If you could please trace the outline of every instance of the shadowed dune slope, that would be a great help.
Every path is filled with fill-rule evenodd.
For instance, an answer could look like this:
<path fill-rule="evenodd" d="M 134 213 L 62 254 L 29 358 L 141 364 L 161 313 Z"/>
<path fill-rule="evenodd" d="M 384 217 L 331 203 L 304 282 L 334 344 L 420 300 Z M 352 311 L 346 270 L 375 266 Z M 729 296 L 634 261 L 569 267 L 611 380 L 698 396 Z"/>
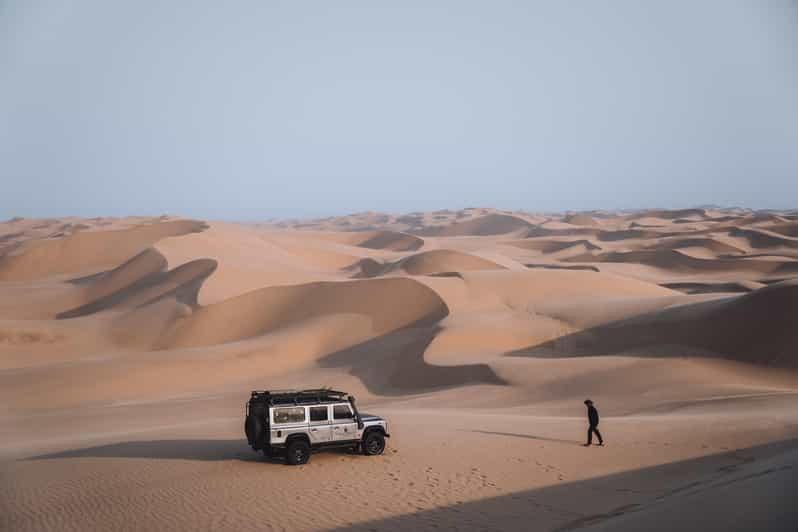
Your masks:
<path fill-rule="evenodd" d="M 605 242 L 611 242 L 634 239 L 650 239 L 668 236 L 668 234 L 651 229 L 643 229 L 639 228 L 627 229 L 603 230 L 596 227 L 575 226 L 573 227 L 546 227 L 540 225 L 530 228 L 526 235 L 527 238 L 551 237 L 580 236 L 585 236 L 592 237 Z"/>
<path fill-rule="evenodd" d="M 371 392 L 386 395 L 394 395 L 474 384 L 489 384 L 502 385 L 507 383 L 497 375 L 489 365 L 483 363 L 440 366 L 429 364 L 424 358 L 424 353 L 440 331 L 440 326 L 433 326 L 409 328 L 395 331 L 331 354 L 319 360 L 321 367 L 348 367 L 351 374 L 357 376 Z"/>
<path fill-rule="evenodd" d="M 582 213 L 580 214 L 574 214 L 565 216 L 563 219 L 564 222 L 574 225 L 583 226 L 594 226 L 598 225 L 595 219 L 591 216 L 587 214 Z"/>
<path fill-rule="evenodd" d="M 269 287 L 242 295 L 223 302 L 200 308 L 190 316 L 178 322 L 174 328 L 159 344 L 160 348 L 211 345 L 236 341 L 262 335 L 307 320 L 324 316 L 352 314 L 364 316 L 371 320 L 371 326 L 374 336 L 412 325 L 432 325 L 449 314 L 445 303 L 433 290 L 411 279 L 401 278 L 342 282 L 320 282 L 294 286 Z"/>
<path fill-rule="evenodd" d="M 505 269 L 504 267 L 486 259 L 459 251 L 442 249 L 424 252 L 404 258 L 394 265 L 392 269 L 400 269 L 411 275 L 425 275 L 442 272 L 452 271 L 495 270 Z"/>
<path fill-rule="evenodd" d="M 789 237 L 798 238 L 798 222 L 787 222 L 773 225 L 767 227 L 767 230 Z"/>
<path fill-rule="evenodd" d="M 687 209 L 683 209 L 669 210 L 665 209 L 644 211 L 626 216 L 626 220 L 634 220 L 642 218 L 659 218 L 665 220 L 673 220 L 687 218 L 694 218 L 703 219 L 707 218 L 707 213 L 705 209 L 695 208 L 689 208 Z"/>
<path fill-rule="evenodd" d="M 92 285 L 87 288 L 90 301 L 82 306 L 57 314 L 58 319 L 74 318 L 113 308 L 118 309 L 133 308 L 153 302 L 163 297 L 174 297 L 177 301 L 196 307 L 198 293 L 205 279 L 213 273 L 218 263 L 212 259 L 199 259 L 191 261 L 169 271 L 165 271 L 166 259 L 159 253 L 151 248 L 124 264 L 101 277 Z M 161 265 L 160 269 L 144 270 L 147 265 Z"/>
<path fill-rule="evenodd" d="M 688 282 L 674 282 L 662 283 L 662 286 L 675 290 L 678 290 L 690 294 L 713 293 L 745 293 L 754 291 L 767 285 L 754 281 L 710 282 Z"/>
<path fill-rule="evenodd" d="M 798 367 L 798 331 L 795 327 L 795 317 L 798 313 L 798 281 L 787 281 L 759 289 L 744 295 L 692 304 L 679 305 L 575 333 L 538 346 L 516 352 L 515 355 L 551 354 L 551 350 L 564 356 L 576 356 L 620 353 L 640 349 L 678 355 L 684 353 L 684 347 L 694 347 L 742 362 L 793 368 Z"/>
<path fill-rule="evenodd" d="M 601 247 L 586 239 L 570 240 L 536 239 L 525 239 L 511 242 L 508 243 L 519 248 L 540 251 L 547 254 L 574 248 L 585 251 L 601 250 Z"/>
<path fill-rule="evenodd" d="M 144 225 L 126 229 L 109 231 L 79 232 L 59 238 L 30 240 L 0 257 L 0 281 L 16 281 L 37 279 L 64 273 L 88 273 L 115 267 L 133 257 L 163 238 L 202 231 L 207 227 L 204 222 L 189 220 L 178 220 Z"/>
<path fill-rule="evenodd" d="M 734 228 L 729 231 L 729 236 L 742 238 L 746 240 L 752 248 L 758 248 L 787 247 L 789 248 L 798 249 L 798 239 L 792 238 L 779 233 L 771 232 L 763 229 L 741 228 Z"/>
<path fill-rule="evenodd" d="M 414 251 L 420 249 L 424 243 L 423 239 L 406 233 L 390 231 L 375 231 L 364 234 L 365 239 L 358 242 L 356 246 L 372 249 L 379 249 L 397 251 Z"/>
<path fill-rule="evenodd" d="M 455 236 L 488 236 L 505 234 L 529 228 L 531 224 L 522 218 L 510 215 L 500 214 L 490 214 L 472 220 L 457 222 L 444 226 L 432 226 L 416 232 L 421 235 L 446 237 Z"/>
<path fill-rule="evenodd" d="M 374 277 L 394 273 L 403 273 L 411 275 L 432 275 L 447 272 L 455 272 L 481 270 L 503 270 L 505 267 L 486 259 L 459 251 L 444 249 L 423 252 L 406 257 L 395 262 L 381 263 L 373 259 L 367 258 L 357 262 L 350 269 L 356 271 L 356 277 Z"/>
<path fill-rule="evenodd" d="M 341 232 L 326 231 L 318 232 L 307 232 L 313 237 L 321 240 L 334 242 L 350 246 L 355 246 L 370 249 L 394 251 L 416 251 L 424 245 L 424 240 L 414 235 L 399 231 L 384 229 L 380 230 L 353 230 Z"/>
<path fill-rule="evenodd" d="M 798 261 L 790 260 L 762 260 L 742 258 L 727 258 L 707 259 L 693 257 L 672 249 L 656 249 L 625 252 L 612 252 L 601 254 L 585 254 L 564 259 L 568 262 L 607 262 L 644 264 L 665 270 L 688 272 L 725 272 L 733 270 L 757 272 L 763 274 L 777 274 L 798 273 Z"/>
<path fill-rule="evenodd" d="M 674 237 L 652 245 L 649 247 L 652 249 L 679 249 L 695 247 L 696 248 L 703 248 L 717 254 L 742 254 L 746 251 L 739 248 L 712 238 L 700 237 Z"/>

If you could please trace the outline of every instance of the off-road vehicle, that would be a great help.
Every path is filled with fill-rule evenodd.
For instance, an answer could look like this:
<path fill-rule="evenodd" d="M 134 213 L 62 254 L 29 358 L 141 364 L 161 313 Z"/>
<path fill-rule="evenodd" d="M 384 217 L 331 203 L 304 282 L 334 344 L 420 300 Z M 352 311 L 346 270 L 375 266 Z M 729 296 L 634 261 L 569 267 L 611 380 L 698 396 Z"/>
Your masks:
<path fill-rule="evenodd" d="M 312 452 L 332 448 L 348 448 L 366 455 L 381 455 L 385 448 L 385 438 L 389 436 L 386 421 L 379 417 L 357 412 L 354 397 L 344 392 L 325 389 L 310 390 L 252 391 L 245 408 L 245 431 L 249 445 L 256 451 L 262 451 L 266 457 L 284 456 L 288 464 L 297 465 L 307 463 Z"/>

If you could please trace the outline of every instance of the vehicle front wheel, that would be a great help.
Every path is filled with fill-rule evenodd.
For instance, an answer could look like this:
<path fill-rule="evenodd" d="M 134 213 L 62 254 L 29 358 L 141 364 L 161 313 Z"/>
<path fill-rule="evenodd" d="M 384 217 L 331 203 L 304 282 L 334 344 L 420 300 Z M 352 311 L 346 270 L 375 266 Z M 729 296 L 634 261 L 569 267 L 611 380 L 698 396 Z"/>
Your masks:
<path fill-rule="evenodd" d="M 363 454 L 370 456 L 378 455 L 382 454 L 385 448 L 385 440 L 383 435 L 378 432 L 371 432 L 365 437 L 363 444 Z"/>
<path fill-rule="evenodd" d="M 286 452 L 286 460 L 289 465 L 299 465 L 307 463 L 310 457 L 311 451 L 310 447 L 307 442 L 300 440 L 295 440 L 288 445 Z"/>

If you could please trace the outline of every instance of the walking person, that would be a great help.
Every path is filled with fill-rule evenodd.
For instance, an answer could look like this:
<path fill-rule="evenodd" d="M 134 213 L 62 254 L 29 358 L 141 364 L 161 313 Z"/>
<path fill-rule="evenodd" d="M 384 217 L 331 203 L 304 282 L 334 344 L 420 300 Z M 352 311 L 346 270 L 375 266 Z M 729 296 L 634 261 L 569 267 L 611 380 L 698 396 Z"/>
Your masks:
<path fill-rule="evenodd" d="M 598 429 L 599 419 L 599 415 L 597 410 L 593 405 L 593 400 L 587 399 L 583 402 L 587 407 L 587 412 L 589 424 L 587 435 L 587 443 L 583 446 L 591 446 L 593 433 L 597 436 L 599 442 L 598 445 L 603 447 L 603 439 L 601 434 Z"/>

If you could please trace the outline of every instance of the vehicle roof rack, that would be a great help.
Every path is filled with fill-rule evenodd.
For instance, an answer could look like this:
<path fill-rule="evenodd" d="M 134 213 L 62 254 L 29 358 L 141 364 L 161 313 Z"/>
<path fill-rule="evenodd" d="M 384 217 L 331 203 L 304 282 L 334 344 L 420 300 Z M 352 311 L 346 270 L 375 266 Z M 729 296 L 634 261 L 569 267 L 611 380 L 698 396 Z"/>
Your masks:
<path fill-rule="evenodd" d="M 308 389 L 306 390 L 258 390 L 252 391 L 251 397 L 251 401 L 268 403 L 270 405 L 295 405 L 313 403 L 335 402 L 348 401 L 348 393 L 329 389 Z"/>

